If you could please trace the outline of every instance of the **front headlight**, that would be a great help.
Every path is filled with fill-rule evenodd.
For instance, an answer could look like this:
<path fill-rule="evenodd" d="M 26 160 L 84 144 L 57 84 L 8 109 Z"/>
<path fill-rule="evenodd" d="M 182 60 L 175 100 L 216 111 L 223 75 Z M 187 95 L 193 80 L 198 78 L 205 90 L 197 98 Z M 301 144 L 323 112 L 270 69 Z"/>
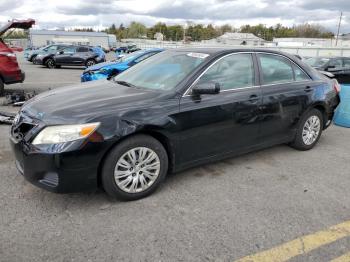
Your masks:
<path fill-rule="evenodd" d="M 95 73 L 100 74 L 109 74 L 109 70 L 102 68 L 96 71 L 95 72 Z"/>
<path fill-rule="evenodd" d="M 49 126 L 43 129 L 35 138 L 31 144 L 37 145 L 42 144 L 55 144 L 73 141 L 86 138 L 90 135 L 99 127 L 100 123 L 88 123 L 90 124 L 71 125 L 67 125 Z"/>

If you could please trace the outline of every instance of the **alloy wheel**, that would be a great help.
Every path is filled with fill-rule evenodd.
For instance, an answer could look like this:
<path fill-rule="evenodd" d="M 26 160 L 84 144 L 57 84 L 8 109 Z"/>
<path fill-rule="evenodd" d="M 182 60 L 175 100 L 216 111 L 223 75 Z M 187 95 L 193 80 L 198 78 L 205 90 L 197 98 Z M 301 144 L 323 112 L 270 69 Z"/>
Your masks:
<path fill-rule="evenodd" d="M 129 150 L 125 153 L 119 158 L 115 167 L 114 174 L 114 178 L 117 186 L 123 191 L 129 193 L 139 193 L 144 191 L 151 187 L 158 177 L 160 173 L 160 160 L 158 155 L 152 149 L 145 147 L 138 147 Z"/>
<path fill-rule="evenodd" d="M 319 135 L 321 128 L 321 122 L 318 116 L 313 115 L 307 119 L 304 125 L 302 134 L 302 138 L 305 145 L 312 145 L 317 139 Z"/>
<path fill-rule="evenodd" d="M 47 67 L 50 68 L 54 68 L 55 66 L 55 64 L 53 60 L 51 59 L 50 58 L 47 62 Z"/>

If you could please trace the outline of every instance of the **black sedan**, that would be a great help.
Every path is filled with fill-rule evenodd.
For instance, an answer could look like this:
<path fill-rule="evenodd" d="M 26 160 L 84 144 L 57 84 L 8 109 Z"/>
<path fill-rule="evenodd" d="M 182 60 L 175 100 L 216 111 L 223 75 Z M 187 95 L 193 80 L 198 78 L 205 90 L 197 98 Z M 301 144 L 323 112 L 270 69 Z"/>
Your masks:
<path fill-rule="evenodd" d="M 250 49 L 179 49 L 162 52 L 135 66 L 110 80 L 95 81 L 55 90 L 39 95 L 23 106 L 12 126 L 10 140 L 16 159 L 17 168 L 27 180 L 38 186 L 54 192 L 72 192 L 93 189 L 101 185 L 110 196 L 126 200 L 134 200 L 147 196 L 154 191 L 169 172 L 177 172 L 193 166 L 280 144 L 286 143 L 299 150 L 310 150 L 317 143 L 323 130 L 330 125 L 334 111 L 339 102 L 337 82 L 326 78 L 293 56 L 278 52 Z"/>
<path fill-rule="evenodd" d="M 104 57 L 100 56 L 94 51 L 92 47 L 86 46 L 76 46 L 70 45 L 72 46 L 66 46 L 62 48 L 55 53 L 40 54 L 36 56 L 35 60 L 35 64 L 43 65 L 49 68 L 58 68 L 62 66 L 82 66 L 89 67 L 94 65 L 105 61 Z"/>
<path fill-rule="evenodd" d="M 330 73 L 337 79 L 339 83 L 344 84 L 350 84 L 350 57 L 318 57 L 314 58 L 310 58 L 304 61 L 308 64 L 314 68 L 320 71 L 322 71 Z"/>

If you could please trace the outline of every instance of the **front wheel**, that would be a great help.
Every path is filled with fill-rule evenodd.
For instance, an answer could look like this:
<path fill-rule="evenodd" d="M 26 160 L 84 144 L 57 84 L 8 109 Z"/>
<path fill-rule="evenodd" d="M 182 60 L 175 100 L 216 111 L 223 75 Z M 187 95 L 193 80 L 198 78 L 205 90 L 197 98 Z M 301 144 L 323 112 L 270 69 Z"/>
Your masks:
<path fill-rule="evenodd" d="M 299 123 L 298 129 L 294 141 L 290 144 L 293 148 L 304 151 L 312 149 L 317 143 L 321 136 L 323 129 L 323 116 L 320 111 L 316 109 L 312 109 L 305 114 L 301 119 Z"/>
<path fill-rule="evenodd" d="M 102 170 L 102 183 L 105 190 L 109 196 L 123 200 L 136 200 L 147 196 L 155 191 L 167 174 L 168 168 L 168 157 L 166 151 L 160 142 L 152 137 L 144 135 L 137 135 L 124 140 L 119 144 L 110 152 L 105 161 Z"/>
<path fill-rule="evenodd" d="M 45 63 L 47 67 L 48 68 L 52 69 L 55 68 L 56 65 L 54 59 L 52 58 L 48 58 L 50 59 L 47 59 Z"/>

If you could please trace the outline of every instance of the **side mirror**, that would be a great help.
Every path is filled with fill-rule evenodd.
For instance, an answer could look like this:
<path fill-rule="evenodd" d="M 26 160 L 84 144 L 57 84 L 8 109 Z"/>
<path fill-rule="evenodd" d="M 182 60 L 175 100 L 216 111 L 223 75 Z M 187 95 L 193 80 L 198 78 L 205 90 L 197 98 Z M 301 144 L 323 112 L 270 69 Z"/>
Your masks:
<path fill-rule="evenodd" d="M 220 84 L 218 83 L 209 82 L 205 83 L 197 83 L 192 89 L 192 94 L 196 95 L 207 94 L 216 94 L 220 93 Z"/>
<path fill-rule="evenodd" d="M 109 74 L 107 78 L 107 80 L 109 80 L 113 78 L 115 76 L 119 74 L 118 70 L 117 69 L 113 69 Z"/>
<path fill-rule="evenodd" d="M 59 50 L 56 54 L 60 55 L 64 54 L 64 51 L 62 49 L 60 52 Z"/>

